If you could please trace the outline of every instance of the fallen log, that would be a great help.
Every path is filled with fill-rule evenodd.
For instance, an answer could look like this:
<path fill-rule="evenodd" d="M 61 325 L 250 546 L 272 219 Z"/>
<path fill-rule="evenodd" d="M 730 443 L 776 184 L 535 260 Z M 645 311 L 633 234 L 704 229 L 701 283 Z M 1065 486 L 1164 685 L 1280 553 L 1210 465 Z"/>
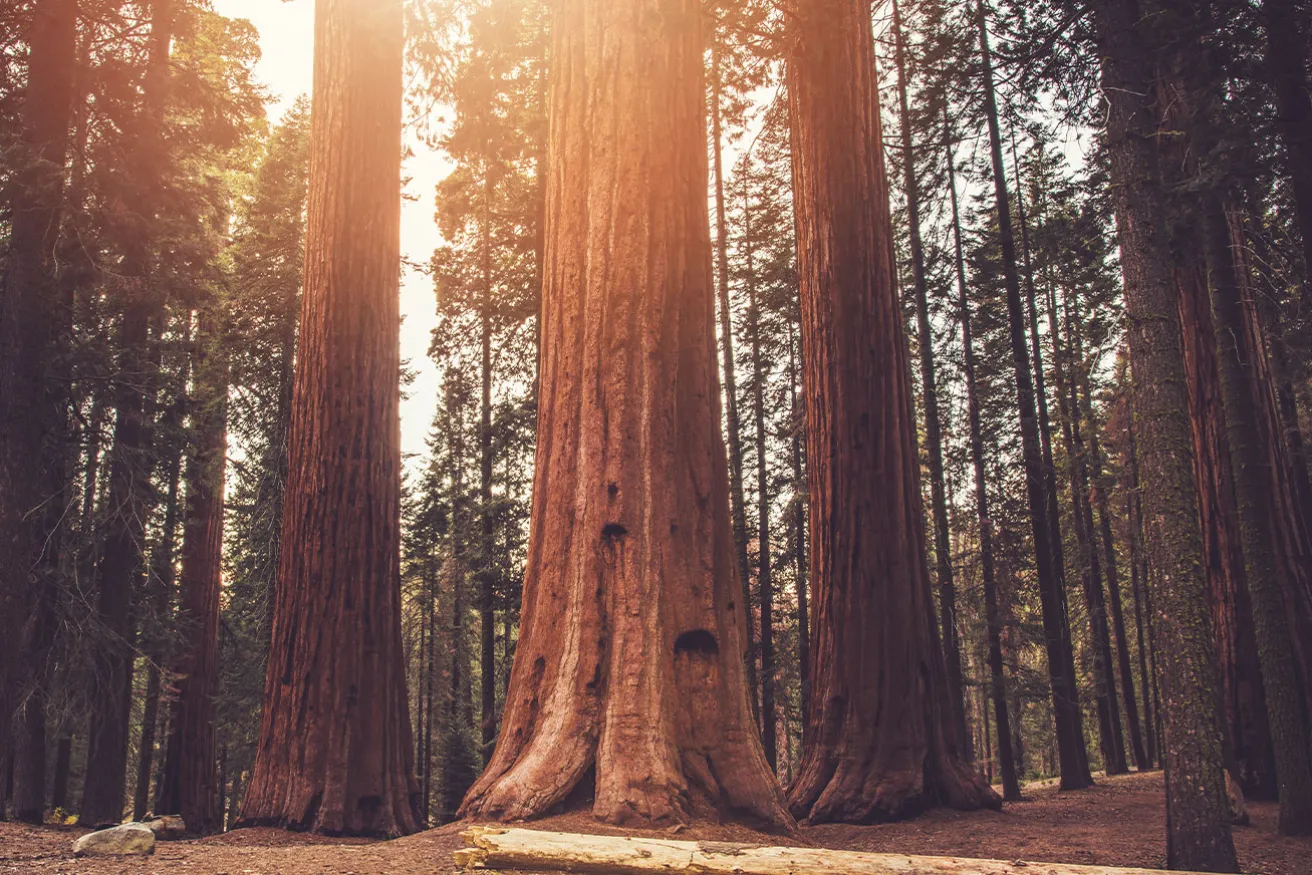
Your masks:
<path fill-rule="evenodd" d="M 460 835 L 473 846 L 456 852 L 456 864 L 475 869 L 591 873 L 610 875 L 648 875 L 654 873 L 687 873 L 691 875 L 1168 875 L 1158 870 L 1083 865 L 870 853 L 813 848 L 760 846 L 718 842 L 669 840 L 657 838 L 587 835 L 508 828 L 476 826 Z"/>

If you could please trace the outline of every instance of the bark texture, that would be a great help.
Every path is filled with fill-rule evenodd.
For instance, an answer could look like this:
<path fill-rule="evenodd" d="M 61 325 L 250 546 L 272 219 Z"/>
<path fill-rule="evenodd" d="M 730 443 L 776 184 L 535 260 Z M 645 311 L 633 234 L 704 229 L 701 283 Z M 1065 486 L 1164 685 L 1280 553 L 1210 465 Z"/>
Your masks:
<path fill-rule="evenodd" d="M 810 490 L 811 578 L 813 587 L 812 700 L 805 751 L 788 799 L 794 814 L 812 821 L 866 822 L 907 816 L 936 805 L 970 808 L 1000 805 L 997 796 L 970 767 L 953 716 L 927 567 L 907 348 L 896 282 L 888 189 L 883 161 L 869 7 L 863 0 L 815 0 L 795 7 L 789 75 Z"/>
<path fill-rule="evenodd" d="M 765 759 L 748 702 L 742 655 L 745 619 L 728 506 L 728 475 L 720 418 L 710 241 L 708 231 L 701 4 L 692 0 L 560 0 L 554 20 L 538 441 L 521 627 L 497 749 L 487 769 L 465 797 L 461 816 L 513 820 L 543 814 L 563 804 L 590 804 L 595 817 L 612 823 L 670 823 L 698 817 L 739 817 L 786 829 L 792 823 Z"/>
<path fill-rule="evenodd" d="M 278 579 L 259 748 L 240 818 L 245 825 L 268 824 L 326 833 L 393 834 L 414 832 L 419 824 L 399 615 L 399 232 L 403 24 L 401 4 L 390 0 L 319 0 L 316 10 L 314 99 L 304 281 Z"/>
<path fill-rule="evenodd" d="M 1234 872 L 1238 867 L 1230 824 L 1222 759 L 1223 732 L 1216 694 L 1219 678 L 1207 602 L 1202 537 L 1198 521 L 1192 435 L 1177 296 L 1170 273 L 1172 258 L 1166 231 L 1162 186 L 1149 101 L 1152 95 L 1151 46 L 1139 30 L 1144 13 L 1136 0 L 1100 0 L 1093 7 L 1105 95 L 1109 105 L 1107 138 L 1124 282 L 1140 467 L 1144 482 L 1152 486 L 1141 493 L 1147 546 L 1153 576 L 1150 589 L 1161 698 L 1172 705 L 1163 714 L 1167 799 L 1167 857 L 1170 867 Z"/>

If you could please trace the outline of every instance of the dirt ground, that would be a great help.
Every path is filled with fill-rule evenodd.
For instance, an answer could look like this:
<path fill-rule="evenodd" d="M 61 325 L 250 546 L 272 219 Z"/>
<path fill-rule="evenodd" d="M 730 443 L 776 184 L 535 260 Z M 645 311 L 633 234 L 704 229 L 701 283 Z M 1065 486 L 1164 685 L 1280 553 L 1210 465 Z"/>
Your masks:
<path fill-rule="evenodd" d="M 910 822 L 863 827 L 825 826 L 802 829 L 796 837 L 766 836 L 741 827 L 706 827 L 679 831 L 678 838 L 770 844 L 810 845 L 855 850 L 1160 868 L 1164 863 L 1164 810 L 1160 772 L 1100 780 L 1092 790 L 1061 794 L 1051 785 L 1029 785 L 1025 802 L 1007 806 L 1001 813 L 936 811 Z M 0 823 L 0 874 L 47 875 L 321 875 L 433 875 L 455 872 L 451 853 L 462 845 L 459 823 L 390 842 L 308 836 L 267 829 L 242 830 L 203 839 L 159 844 L 153 858 L 74 859 L 70 848 L 81 829 Z M 1312 875 L 1312 840 L 1276 836 L 1276 806 L 1270 803 L 1250 803 L 1252 826 L 1235 828 L 1235 838 L 1244 872 L 1271 875 Z M 529 824 L 534 828 L 620 834 L 581 815 L 567 815 Z"/>

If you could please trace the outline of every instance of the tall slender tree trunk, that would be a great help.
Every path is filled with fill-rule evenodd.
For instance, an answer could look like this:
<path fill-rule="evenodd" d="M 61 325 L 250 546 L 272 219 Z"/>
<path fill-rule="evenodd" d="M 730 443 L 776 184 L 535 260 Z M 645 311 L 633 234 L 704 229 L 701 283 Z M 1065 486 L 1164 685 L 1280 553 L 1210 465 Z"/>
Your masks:
<path fill-rule="evenodd" d="M 1158 735 L 1151 694 L 1151 676 L 1148 666 L 1149 645 L 1145 630 L 1145 608 L 1143 602 L 1143 591 L 1147 584 L 1146 575 L 1142 574 L 1141 550 L 1140 546 L 1143 530 L 1139 493 L 1138 462 L 1133 428 L 1131 423 L 1127 428 L 1127 448 L 1131 478 L 1131 489 L 1127 501 L 1128 544 L 1135 615 L 1137 652 L 1140 674 L 1140 683 L 1143 695 L 1143 724 L 1148 767 L 1156 767 L 1159 763 L 1156 740 Z"/>
<path fill-rule="evenodd" d="M 1296 586 L 1290 566 L 1279 567 L 1284 554 L 1278 516 L 1286 511 L 1289 493 L 1279 448 L 1278 415 L 1270 389 L 1263 379 L 1264 349 L 1251 288 L 1232 255 L 1229 223 L 1219 199 L 1213 194 L 1204 205 L 1211 264 L 1213 310 L 1217 320 L 1218 354 L 1246 570 L 1275 762 L 1280 804 L 1278 831 L 1284 835 L 1312 834 L 1312 752 L 1298 677 L 1295 642 L 1290 633 L 1290 606 L 1284 593 Z"/>
<path fill-rule="evenodd" d="M 1108 484 L 1104 476 L 1102 445 L 1099 436 L 1101 427 L 1093 407 L 1091 381 L 1087 369 L 1081 368 L 1077 375 L 1080 390 L 1081 414 L 1088 425 L 1089 437 L 1087 449 L 1090 471 L 1091 488 L 1090 497 L 1098 516 L 1098 533 L 1104 558 L 1112 625 L 1115 640 L 1117 667 L 1119 672 L 1121 698 L 1131 739 L 1131 747 L 1137 769 L 1142 771 L 1148 768 L 1142 737 L 1133 679 L 1133 672 L 1125 626 L 1119 568 L 1115 549 L 1111 516 L 1107 498 Z"/>
<path fill-rule="evenodd" d="M 719 329 L 721 342 L 729 465 L 730 497 L 736 566 L 742 588 L 742 600 L 749 620 L 746 627 L 744 656 L 753 714 L 759 713 L 760 704 L 756 671 L 756 652 L 747 546 L 748 539 L 743 482 L 743 466 L 733 343 L 733 328 L 729 292 L 728 237 L 723 164 L 722 93 L 720 47 L 719 35 L 712 32 L 710 110 L 712 126 L 712 150 L 716 211 L 716 277 Z"/>
<path fill-rule="evenodd" d="M 460 816 L 514 820 L 537 815 L 568 801 L 590 805 L 595 817 L 613 823 L 668 823 L 728 813 L 787 828 L 791 823 L 755 731 L 742 659 L 745 612 L 735 562 L 715 351 L 714 288 L 708 227 L 702 4 L 696 0 L 564 0 L 556 5 L 553 26 L 541 400 L 521 629 L 498 743 L 492 761 L 465 798 Z"/>
<path fill-rule="evenodd" d="M 1100 0 L 1092 8 L 1109 110 L 1107 137 L 1125 287 L 1134 405 L 1143 481 L 1153 485 L 1142 492 L 1148 552 L 1153 574 L 1154 632 L 1158 645 L 1157 677 L 1170 709 L 1163 716 L 1167 803 L 1167 862 L 1176 868 L 1234 872 L 1238 867 L 1231 831 L 1222 760 L 1223 728 L 1216 695 L 1219 677 L 1209 614 L 1194 469 L 1194 452 L 1177 297 L 1169 271 L 1172 261 L 1164 220 L 1164 206 L 1150 111 L 1152 50 L 1138 29 L 1143 16 L 1137 0 Z"/>
<path fill-rule="evenodd" d="M 800 682 L 801 728 L 804 742 L 809 722 L 811 691 L 810 639 L 808 592 L 807 532 L 806 523 L 808 506 L 803 458 L 803 445 L 802 434 L 805 424 L 804 414 L 799 405 L 797 386 L 798 359 L 795 327 L 790 319 L 788 327 L 789 357 L 789 385 L 791 456 L 794 490 L 792 509 L 793 549 L 797 603 L 798 643 L 798 666 Z"/>
<path fill-rule="evenodd" d="M 174 581 L 176 533 L 177 528 L 182 448 L 181 443 L 175 440 L 165 464 L 168 489 L 166 497 L 162 536 L 152 557 L 152 567 L 146 587 L 146 598 L 152 603 L 151 610 L 155 617 L 162 620 L 167 616 Z M 133 805 L 133 820 L 141 821 L 148 810 L 155 759 L 154 754 L 162 682 L 161 665 L 165 659 L 165 647 L 160 635 L 150 641 L 146 654 L 148 676 L 142 717 Z M 181 398 L 165 413 L 165 429 L 171 432 L 181 428 Z"/>
<path fill-rule="evenodd" d="M 997 807 L 1001 801 L 969 764 L 953 713 L 924 550 L 924 530 L 907 347 L 898 292 L 877 96 L 870 8 L 864 0 L 817 0 L 796 8 L 788 73 L 806 396 L 811 525 L 811 576 L 815 589 L 813 702 L 807 745 L 788 799 L 794 814 L 811 822 L 862 822 L 909 815 L 939 804 L 960 808 Z"/>
<path fill-rule="evenodd" d="M 1127 771 L 1113 671 L 1113 664 L 1100 557 L 1093 526 L 1093 517 L 1089 499 L 1087 452 L 1083 439 L 1078 388 L 1078 373 L 1084 368 L 1075 339 L 1075 317 L 1067 306 L 1066 324 L 1067 342 L 1065 351 L 1060 346 L 1055 295 L 1050 292 L 1049 300 L 1056 379 L 1072 506 L 1078 545 L 1084 565 L 1083 581 L 1090 626 L 1091 648 L 1093 652 L 1100 748 L 1108 775 L 1122 774 Z"/>
<path fill-rule="evenodd" d="M 223 830 L 222 788 L 216 770 L 214 700 L 218 686 L 219 612 L 224 516 L 223 503 L 226 466 L 228 367 L 224 346 L 223 316 L 218 302 L 210 302 L 200 315 L 195 354 L 195 386 L 191 414 L 195 445 L 187 466 L 187 500 L 181 561 L 179 624 L 184 633 L 172 667 L 178 678 L 178 696 L 173 702 L 157 813 L 180 813 L 190 833 L 204 834 Z"/>
<path fill-rule="evenodd" d="M 480 508 L 479 583 L 481 722 L 481 758 L 484 765 L 490 760 L 495 743 L 497 726 L 496 701 L 495 606 L 494 524 L 492 513 L 493 448 L 491 412 L 492 360 L 491 354 L 492 338 L 491 314 L 493 277 L 492 273 L 491 206 L 492 188 L 489 169 L 484 168 L 481 255 L 482 286 L 479 310 L 480 338 L 480 362 L 479 487 Z"/>
<path fill-rule="evenodd" d="M 962 334 L 963 368 L 966 386 L 969 432 L 977 514 L 979 523 L 979 549 L 984 592 L 988 663 L 990 672 L 989 695 L 993 705 L 997 734 L 997 747 L 1005 801 L 1018 801 L 1022 798 L 1013 746 L 1004 669 L 993 541 L 993 524 L 989 510 L 984 446 L 976 375 L 970 304 L 966 279 L 957 195 L 951 129 L 947 126 L 947 158 L 949 193 L 953 226 L 954 260 L 958 290 L 959 317 Z M 986 712 L 984 721 L 990 783 L 992 779 L 992 753 Z"/>
<path fill-rule="evenodd" d="M 752 391 L 754 407 L 758 516 L 758 559 L 757 580 L 761 609 L 760 653 L 761 657 L 761 702 L 760 715 L 764 753 L 772 771 L 777 768 L 777 723 L 775 709 L 775 657 L 773 639 L 773 592 L 770 517 L 770 496 L 767 464 L 766 419 L 764 395 L 765 369 L 761 345 L 761 323 L 754 264 L 754 245 L 750 198 L 744 196 L 744 242 L 749 310 L 748 314 L 753 372 L 752 377 Z"/>
<path fill-rule="evenodd" d="M 46 714 L 46 667 L 55 634 L 58 548 L 55 538 L 67 499 L 67 381 L 59 377 L 66 322 L 71 322 L 71 304 L 60 296 L 55 248 L 60 229 L 74 84 L 78 0 L 41 0 L 32 6 L 24 109 L 13 152 L 22 165 L 14 178 L 5 274 L 0 289 L 0 759 L 14 767 L 14 815 L 21 820 L 41 822 L 45 808 Z M 0 818 L 4 817 L 5 788 L 0 788 Z M 17 709 L 18 738 L 10 738 Z"/>
<path fill-rule="evenodd" d="M 163 308 L 162 293 L 151 278 L 150 252 L 145 238 L 136 240 L 125 256 L 120 292 L 122 312 L 118 333 L 118 385 L 115 391 L 116 417 L 104 541 L 99 570 L 100 589 L 97 606 L 101 639 L 93 660 L 94 677 L 85 786 L 78 822 L 89 827 L 118 822 L 122 814 L 127 753 L 133 649 L 132 606 L 134 583 L 141 574 L 145 510 L 149 497 L 150 450 L 145 409 L 146 389 L 155 381 L 148 349 L 150 328 Z M 170 77 L 169 67 L 174 11 L 173 0 L 154 0 L 150 10 L 151 30 L 140 127 L 133 153 L 138 214 L 152 215 L 152 196 L 159 189 L 159 168 L 163 160 L 163 122 Z"/>
<path fill-rule="evenodd" d="M 1034 395 L 1042 460 L 1046 516 L 1052 544 L 1052 563 L 1061 603 L 1061 615 L 1068 618 L 1066 560 L 1062 534 L 1058 476 L 1053 450 L 1052 428 L 1039 323 L 1039 306 L 1026 212 L 1025 192 L 1013 130 L 1011 142 L 1016 188 L 1017 221 L 1020 231 L 1025 284 L 1025 312 L 1028 319 L 1028 338 L 1034 378 Z M 1063 648 L 1068 658 L 1068 673 L 1074 693 L 1078 698 L 1078 679 L 1075 672 L 1074 649 L 1067 619 L 1064 633 Z M 1077 752 L 1084 775 L 1089 775 L 1089 764 L 1081 725 L 1081 741 Z M 986 83 L 992 83 L 990 54 Z M 994 88 L 988 87 L 986 96 L 994 94 Z M 1053 291 L 1049 282 L 1048 295 Z"/>
<path fill-rule="evenodd" d="M 1058 572 L 1056 555 L 1061 549 L 1060 531 L 1051 525 L 1052 508 L 1048 492 L 1022 301 L 996 102 L 984 4 L 980 2 L 977 11 L 984 79 L 985 106 L 988 122 L 997 211 L 1022 440 L 1022 450 L 1033 535 L 1060 768 L 1061 789 L 1079 789 L 1091 784 L 1085 747 L 1063 582 Z"/>
<path fill-rule="evenodd" d="M 242 823 L 279 825 L 318 832 L 391 835 L 413 832 L 420 825 L 400 630 L 399 541 L 400 492 L 398 304 L 403 17 L 401 3 L 390 0 L 319 0 L 316 10 L 315 79 L 304 284 L 281 538 L 282 545 L 259 748 L 242 809 Z"/>
<path fill-rule="evenodd" d="M 928 460 L 934 539 L 935 571 L 939 594 L 940 622 L 951 704 L 958 734 L 963 741 L 963 755 L 972 761 L 971 736 L 966 722 L 960 646 L 957 626 L 956 607 L 944 473 L 941 428 L 935 372 L 933 337 L 929 316 L 928 287 L 920 225 L 920 199 L 908 94 L 908 66 L 906 40 L 898 4 L 894 1 L 892 7 L 895 42 L 904 178 L 917 324 L 922 398 L 925 421 L 925 448 Z"/>

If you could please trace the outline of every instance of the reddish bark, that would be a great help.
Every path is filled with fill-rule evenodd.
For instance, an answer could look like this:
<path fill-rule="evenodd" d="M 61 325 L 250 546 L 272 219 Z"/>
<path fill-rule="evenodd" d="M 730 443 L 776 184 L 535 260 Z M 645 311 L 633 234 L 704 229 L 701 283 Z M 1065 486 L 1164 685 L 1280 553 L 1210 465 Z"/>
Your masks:
<path fill-rule="evenodd" d="M 181 560 L 181 593 L 178 617 L 184 637 L 173 669 L 180 679 L 174 703 L 156 812 L 181 815 L 190 833 L 207 834 L 222 829 L 221 786 L 216 768 L 213 696 L 217 693 L 219 613 L 224 513 L 223 504 L 227 432 L 227 372 L 217 314 L 206 312 L 201 317 L 195 357 L 196 385 L 192 415 L 196 444 L 187 466 L 187 494 Z"/>
<path fill-rule="evenodd" d="M 794 7 L 793 56 L 789 61 L 795 203 L 801 299 L 810 495 L 813 693 L 806 747 L 788 799 L 794 813 L 811 821 L 865 822 L 907 816 L 940 803 L 962 808 L 1000 805 L 998 798 L 969 765 L 953 717 L 927 568 L 907 348 L 896 282 L 888 189 L 883 160 L 869 6 L 862 0 L 816 0 Z"/>
<path fill-rule="evenodd" d="M 399 547 L 399 233 L 403 24 L 401 3 L 372 0 L 319 0 L 316 10 L 315 76 L 305 267 L 277 589 L 259 749 L 240 815 L 243 825 L 271 824 L 326 833 L 395 834 L 416 831 L 419 821 L 400 626 Z"/>
<path fill-rule="evenodd" d="M 1199 510 L 1213 631 L 1220 670 L 1222 715 L 1225 721 L 1228 763 L 1245 792 L 1260 798 L 1273 798 L 1275 790 L 1275 769 L 1268 728 L 1265 699 L 1241 544 L 1230 449 L 1217 356 L 1217 343 L 1204 265 L 1197 260 L 1175 271 L 1188 388 Z"/>
<path fill-rule="evenodd" d="M 742 658 L 745 619 L 729 514 L 728 474 L 720 422 L 710 244 L 708 231 L 701 4 L 695 0 L 564 0 L 555 7 L 538 439 L 521 629 L 496 753 L 462 804 L 461 816 L 512 820 L 543 814 L 564 803 L 591 801 L 594 816 L 613 823 L 677 823 L 694 817 L 739 816 L 786 828 L 792 824 L 762 751 L 748 702 Z"/>

